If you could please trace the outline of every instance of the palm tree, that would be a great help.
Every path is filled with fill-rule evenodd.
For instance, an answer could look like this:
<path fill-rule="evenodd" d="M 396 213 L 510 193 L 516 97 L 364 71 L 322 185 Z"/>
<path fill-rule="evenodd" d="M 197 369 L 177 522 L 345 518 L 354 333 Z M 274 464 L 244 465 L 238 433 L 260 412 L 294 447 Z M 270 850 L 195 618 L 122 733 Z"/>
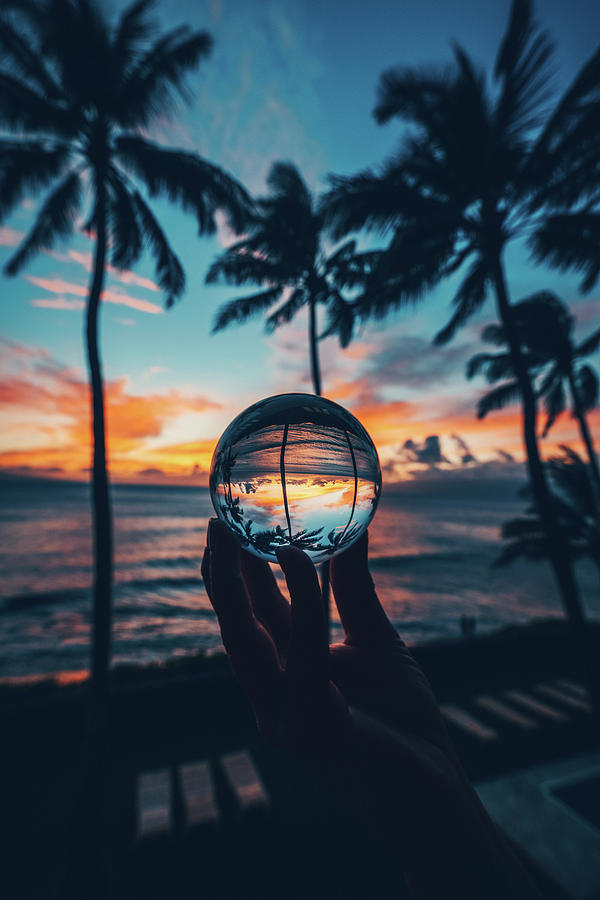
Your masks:
<path fill-rule="evenodd" d="M 597 510 L 600 515 L 600 475 L 597 458 L 585 413 L 598 405 L 599 381 L 595 370 L 588 364 L 581 364 L 581 360 L 595 352 L 600 344 L 600 328 L 576 345 L 572 337 L 575 321 L 565 304 L 551 291 L 540 291 L 514 305 L 514 310 L 522 347 L 529 371 L 537 382 L 536 395 L 544 400 L 546 415 L 542 436 L 546 437 L 557 418 L 565 411 L 567 404 L 565 382 L 569 388 L 573 417 L 577 420 L 582 440 L 586 448 L 590 470 L 590 487 Z M 478 418 L 484 418 L 491 409 L 501 408 L 519 398 L 519 386 L 514 378 L 510 353 L 505 351 L 494 354 L 480 352 L 467 363 L 467 378 L 483 371 L 490 383 L 513 376 L 511 380 L 505 382 L 482 397 L 478 404 Z M 501 325 L 497 324 L 483 329 L 482 338 L 496 344 L 506 344 L 506 335 Z"/>
<path fill-rule="evenodd" d="M 149 14 L 153 0 L 140 0 L 127 8 L 114 28 L 92 0 L 7 0 L 0 21 L 0 124 L 16 133 L 15 139 L 0 139 L 0 217 L 5 218 L 25 195 L 48 189 L 32 228 L 5 267 L 6 274 L 16 275 L 37 252 L 72 234 L 85 200 L 89 207 L 84 230 L 93 235 L 95 247 L 86 316 L 86 344 L 91 386 L 93 430 L 93 517 L 95 548 L 91 698 L 91 727 L 102 731 L 107 713 L 111 623 L 111 594 L 113 559 L 111 515 L 106 458 L 103 383 L 98 344 L 98 317 L 108 255 L 116 268 L 132 267 L 146 248 L 155 259 L 157 280 L 166 295 L 167 307 L 185 291 L 185 271 L 140 189 L 143 184 L 151 197 L 163 195 L 195 214 L 200 235 L 214 232 L 214 210 L 223 207 L 231 216 L 234 227 L 242 228 L 249 200 L 242 187 L 223 171 L 195 154 L 161 147 L 144 136 L 158 116 L 170 116 L 176 96 L 188 97 L 185 78 L 210 52 L 212 41 L 208 33 L 182 27 L 157 35 Z"/>
<path fill-rule="evenodd" d="M 352 336 L 354 318 L 352 306 L 342 295 L 344 288 L 357 286 L 364 278 L 367 260 L 357 255 L 355 241 L 349 241 L 327 258 L 322 245 L 323 218 L 317 211 L 310 192 L 296 167 L 290 163 L 276 162 L 271 168 L 267 180 L 270 193 L 256 201 L 257 212 L 250 222 L 246 234 L 217 258 L 209 269 L 206 283 L 213 283 L 221 279 L 234 285 L 251 284 L 262 287 L 259 292 L 227 302 L 218 311 L 213 328 L 213 334 L 234 323 L 240 323 L 276 306 L 267 319 L 267 329 L 272 330 L 289 321 L 306 305 L 309 310 L 309 340 L 311 373 L 314 393 L 321 396 L 322 384 L 318 347 L 317 305 L 322 304 L 328 307 L 329 324 L 323 335 L 337 333 L 342 348 L 348 345 Z"/>
<path fill-rule="evenodd" d="M 506 280 L 504 254 L 507 244 L 519 237 L 527 239 L 536 259 L 559 267 L 581 269 L 584 274 L 582 288 L 590 289 L 600 274 L 600 170 L 598 166 L 600 65 L 600 48 L 588 60 L 550 114 L 547 72 L 552 52 L 550 41 L 534 22 L 530 0 L 513 0 L 509 21 L 495 62 L 493 90 L 487 90 L 485 78 L 460 46 L 454 45 L 454 63 L 448 68 L 396 68 L 382 74 L 375 115 L 380 124 L 398 116 L 407 126 L 399 151 L 378 171 L 369 170 L 352 177 L 335 177 L 324 201 L 324 214 L 336 239 L 363 227 L 392 235 L 360 304 L 363 315 L 383 313 L 414 301 L 454 272 L 463 276 L 453 301 L 456 310 L 436 341 L 444 344 L 482 306 L 491 289 L 506 336 L 523 409 L 523 433 L 535 503 L 544 524 L 554 572 L 573 630 L 585 644 L 584 617 L 570 559 L 563 551 L 563 543 L 536 440 L 536 399 L 521 346 Z"/>
<path fill-rule="evenodd" d="M 562 455 L 550 459 L 545 465 L 552 488 L 553 499 L 570 554 L 574 560 L 588 556 L 600 570 L 600 518 L 594 504 L 590 488 L 590 468 L 578 454 L 567 446 L 561 445 Z M 508 543 L 493 565 L 500 566 L 507 565 L 519 557 L 535 560 L 548 558 L 549 550 L 545 531 L 533 503 L 526 511 L 526 516 L 506 521 L 502 527 L 502 536 Z M 527 486 L 520 494 L 531 501 L 531 489 Z"/>

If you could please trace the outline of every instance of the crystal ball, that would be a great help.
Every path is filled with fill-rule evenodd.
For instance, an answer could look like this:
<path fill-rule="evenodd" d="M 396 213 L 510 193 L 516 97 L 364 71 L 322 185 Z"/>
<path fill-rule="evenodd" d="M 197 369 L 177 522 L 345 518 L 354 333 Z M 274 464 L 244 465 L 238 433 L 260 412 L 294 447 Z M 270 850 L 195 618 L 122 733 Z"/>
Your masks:
<path fill-rule="evenodd" d="M 316 395 L 292 393 L 273 396 L 255 403 L 235 418 L 222 435 L 213 454 L 210 476 L 210 496 L 217 515 L 227 524 L 247 550 L 268 561 L 276 561 L 276 550 L 288 544 L 301 548 L 316 562 L 323 561 L 349 548 L 367 528 L 375 512 L 381 491 L 381 471 L 376 449 L 366 430 L 354 416 L 336 403 Z"/>

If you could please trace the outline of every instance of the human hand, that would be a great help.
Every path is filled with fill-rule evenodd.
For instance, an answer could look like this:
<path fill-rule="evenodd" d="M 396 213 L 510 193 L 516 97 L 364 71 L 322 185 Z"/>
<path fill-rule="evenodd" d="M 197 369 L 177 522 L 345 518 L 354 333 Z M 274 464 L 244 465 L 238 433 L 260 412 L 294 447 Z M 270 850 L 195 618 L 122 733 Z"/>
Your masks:
<path fill-rule="evenodd" d="M 352 810 L 398 852 L 417 896 L 424 898 L 463 897 L 536 897 L 514 857 L 499 838 L 459 765 L 428 682 L 381 607 L 369 572 L 367 535 L 330 563 L 331 584 L 345 634 L 345 642 L 329 646 L 325 615 L 316 571 L 308 556 L 296 547 L 284 547 L 277 554 L 285 576 L 292 604 L 281 593 L 269 564 L 243 550 L 223 522 L 212 519 L 201 571 L 235 672 L 252 705 L 260 731 L 270 741 L 314 763 L 342 800 L 351 799 Z"/>

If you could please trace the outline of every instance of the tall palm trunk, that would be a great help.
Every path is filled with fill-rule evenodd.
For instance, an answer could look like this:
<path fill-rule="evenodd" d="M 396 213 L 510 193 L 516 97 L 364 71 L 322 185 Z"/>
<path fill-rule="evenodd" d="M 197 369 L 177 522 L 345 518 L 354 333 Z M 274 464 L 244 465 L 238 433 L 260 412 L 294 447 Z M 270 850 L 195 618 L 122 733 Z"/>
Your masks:
<path fill-rule="evenodd" d="M 312 298 L 309 302 L 309 337 L 310 349 L 311 371 L 314 393 L 321 397 L 321 381 L 320 364 L 318 350 L 317 323 L 316 316 L 316 301 Z"/>
<path fill-rule="evenodd" d="M 557 520 L 539 451 L 536 426 L 537 422 L 537 403 L 522 352 L 514 315 L 508 296 L 501 258 L 499 253 L 495 261 L 493 275 L 499 316 L 506 333 L 513 366 L 521 392 L 523 419 L 523 433 L 527 456 L 528 471 L 537 510 L 545 532 L 548 545 L 550 562 L 558 585 L 562 603 L 569 621 L 575 643 L 582 660 L 596 710 L 600 715 L 600 680 L 598 676 L 598 668 L 589 639 L 589 635 L 569 552 Z"/>
<path fill-rule="evenodd" d="M 93 446 L 92 508 L 95 563 L 94 570 L 92 653 L 91 678 L 91 718 L 90 727 L 97 732 L 103 732 L 107 726 L 111 616 L 111 603 L 113 556 L 112 541 L 112 525 L 106 457 L 104 401 L 102 372 L 98 348 L 98 311 L 105 275 L 106 247 L 106 205 L 105 190 L 102 180 L 98 176 L 96 215 L 96 244 L 94 266 L 88 301 L 86 323 L 86 340 L 92 400 Z"/>
<path fill-rule="evenodd" d="M 591 477 L 592 488 L 595 505 L 596 514 L 600 517 L 600 471 L 598 463 L 598 459 L 593 445 L 593 441 L 588 427 L 584 409 L 581 400 L 575 380 L 572 366 L 569 366 L 568 379 L 572 399 L 573 411 L 578 422 L 581 436 L 586 449 L 590 468 L 592 474 Z"/>
<path fill-rule="evenodd" d="M 314 394 L 321 396 L 322 387 L 318 346 L 317 328 L 316 301 L 312 298 L 309 302 L 309 334 L 311 369 Z M 321 575 L 321 596 L 327 622 L 327 629 L 329 635 L 331 614 L 330 605 L 330 577 L 329 562 L 327 561 L 322 564 L 320 569 Z"/>

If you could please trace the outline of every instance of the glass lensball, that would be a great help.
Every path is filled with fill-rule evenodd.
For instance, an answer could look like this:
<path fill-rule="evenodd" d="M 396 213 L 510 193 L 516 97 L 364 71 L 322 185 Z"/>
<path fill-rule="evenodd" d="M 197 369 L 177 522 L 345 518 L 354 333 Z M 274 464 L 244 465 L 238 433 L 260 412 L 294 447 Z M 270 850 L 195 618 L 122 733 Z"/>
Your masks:
<path fill-rule="evenodd" d="M 294 545 L 307 552 L 314 562 L 320 562 L 348 548 L 365 531 L 375 512 L 381 491 L 381 471 L 376 449 L 366 430 L 352 414 L 332 401 L 311 394 L 282 394 L 259 401 L 236 417 L 221 436 L 212 458 L 210 478 L 210 494 L 216 513 L 232 530 L 246 549 L 265 560 L 276 561 L 275 550 L 287 545 Z"/>

